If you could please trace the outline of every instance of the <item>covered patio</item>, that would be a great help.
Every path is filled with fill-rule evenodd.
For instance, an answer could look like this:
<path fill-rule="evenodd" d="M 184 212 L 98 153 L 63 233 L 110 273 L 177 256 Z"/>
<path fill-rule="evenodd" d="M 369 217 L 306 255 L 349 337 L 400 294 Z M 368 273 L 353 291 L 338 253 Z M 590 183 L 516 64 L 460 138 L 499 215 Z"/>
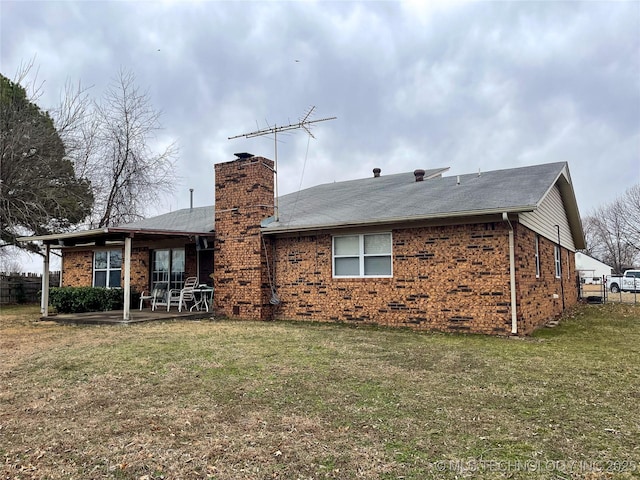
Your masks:
<path fill-rule="evenodd" d="M 183 270 L 184 276 L 196 276 L 202 284 L 210 281 L 209 274 L 213 268 L 213 207 L 192 207 L 128 224 L 82 231 L 24 237 L 17 239 L 22 242 L 41 242 L 43 257 L 43 273 L 41 307 L 42 318 L 73 323 L 119 323 L 124 324 L 171 318 L 183 318 L 190 315 L 202 315 L 198 318 L 205 318 L 212 315 L 206 312 L 185 312 L 139 311 L 131 303 L 131 294 L 135 286 L 133 275 L 138 281 L 137 292 L 150 291 L 153 286 L 153 268 L 150 253 L 156 249 L 181 248 L 183 256 L 182 260 L 188 271 Z M 121 263 L 116 269 L 118 282 L 116 288 L 122 288 L 124 302 L 122 310 L 111 312 L 96 312 L 89 314 L 71 315 L 67 314 L 49 315 L 49 268 L 52 249 L 59 250 L 63 260 L 61 286 L 98 286 L 93 273 L 93 259 L 96 251 L 116 250 Z M 86 263 L 81 266 L 83 278 L 73 278 L 67 282 L 63 281 L 67 276 L 64 259 L 69 252 L 85 254 Z M 104 278 L 108 273 L 102 272 Z M 180 279 L 171 279 L 175 282 Z"/>

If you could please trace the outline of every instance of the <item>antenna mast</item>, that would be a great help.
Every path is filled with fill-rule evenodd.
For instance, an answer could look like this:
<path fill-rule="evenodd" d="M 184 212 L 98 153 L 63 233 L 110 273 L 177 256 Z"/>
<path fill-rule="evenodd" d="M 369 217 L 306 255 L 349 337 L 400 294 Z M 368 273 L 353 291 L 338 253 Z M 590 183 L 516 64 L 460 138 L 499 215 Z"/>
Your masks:
<path fill-rule="evenodd" d="M 315 106 L 311 106 L 303 117 L 299 122 L 282 126 L 272 125 L 274 126 L 252 132 L 229 137 L 228 138 L 229 140 L 242 137 L 249 138 L 274 134 L 274 173 L 276 181 L 275 182 L 275 202 L 274 207 L 275 221 L 279 221 L 278 200 L 278 186 L 277 175 L 278 165 L 277 142 L 277 134 L 280 132 L 284 132 L 299 129 L 303 129 L 311 138 L 315 138 L 311 131 L 312 124 L 335 119 L 338 117 L 330 117 L 314 120 L 309 120 L 310 116 L 315 109 Z"/>

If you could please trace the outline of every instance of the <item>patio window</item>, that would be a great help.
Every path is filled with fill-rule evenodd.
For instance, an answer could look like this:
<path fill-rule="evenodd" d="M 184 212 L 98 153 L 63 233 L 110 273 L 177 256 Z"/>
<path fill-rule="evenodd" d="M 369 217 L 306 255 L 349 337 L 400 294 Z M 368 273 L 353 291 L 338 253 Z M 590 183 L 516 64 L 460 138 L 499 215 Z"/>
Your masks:
<path fill-rule="evenodd" d="M 333 277 L 392 277 L 392 272 L 392 237 L 391 233 L 376 233 L 333 237 Z"/>
<path fill-rule="evenodd" d="M 185 251 L 183 247 L 179 249 L 165 249 L 153 251 L 152 266 L 152 274 L 151 278 L 152 282 L 151 289 L 155 288 L 158 283 L 167 283 L 169 289 L 180 289 L 184 286 L 185 270 Z"/>
<path fill-rule="evenodd" d="M 95 251 L 94 256 L 93 286 L 98 287 L 117 288 L 121 287 L 122 253 L 120 250 L 108 250 L 106 251 Z"/>

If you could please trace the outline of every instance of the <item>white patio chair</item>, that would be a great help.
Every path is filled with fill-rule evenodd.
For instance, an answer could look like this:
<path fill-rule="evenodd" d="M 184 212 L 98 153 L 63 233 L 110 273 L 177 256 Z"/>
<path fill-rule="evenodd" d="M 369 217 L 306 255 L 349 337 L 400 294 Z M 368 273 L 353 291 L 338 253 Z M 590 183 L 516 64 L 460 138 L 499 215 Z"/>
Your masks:
<path fill-rule="evenodd" d="M 139 309 L 142 310 L 144 305 L 144 301 L 151 300 L 151 307 L 152 311 L 156 309 L 157 306 L 164 306 L 165 300 L 167 293 L 167 283 L 160 282 L 155 285 L 153 289 L 149 295 L 145 295 L 145 291 L 143 291 L 140 297 L 140 304 Z"/>
<path fill-rule="evenodd" d="M 182 307 L 187 308 L 187 302 L 195 302 L 195 298 L 194 289 L 198 282 L 197 277 L 188 277 L 185 281 L 184 285 L 182 289 L 171 289 L 169 292 L 167 306 L 167 311 L 169 311 L 172 305 L 177 305 L 179 313 L 182 311 Z"/>

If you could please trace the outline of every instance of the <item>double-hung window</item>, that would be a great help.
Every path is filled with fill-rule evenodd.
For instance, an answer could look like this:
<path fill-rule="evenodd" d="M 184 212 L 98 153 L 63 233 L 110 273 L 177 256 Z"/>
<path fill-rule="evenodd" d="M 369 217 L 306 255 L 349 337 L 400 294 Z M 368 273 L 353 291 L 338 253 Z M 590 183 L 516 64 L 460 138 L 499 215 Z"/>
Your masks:
<path fill-rule="evenodd" d="M 338 236 L 333 237 L 333 277 L 392 277 L 392 233 L 376 233 L 374 234 L 365 234 Z"/>
<path fill-rule="evenodd" d="M 99 287 L 116 288 L 121 286 L 122 256 L 121 250 L 107 250 L 105 251 L 98 251 L 94 252 L 93 287 Z"/>
<path fill-rule="evenodd" d="M 555 261 L 555 274 L 556 278 L 561 278 L 562 269 L 561 264 L 561 252 L 560 248 L 557 244 L 555 247 L 554 253 Z"/>

